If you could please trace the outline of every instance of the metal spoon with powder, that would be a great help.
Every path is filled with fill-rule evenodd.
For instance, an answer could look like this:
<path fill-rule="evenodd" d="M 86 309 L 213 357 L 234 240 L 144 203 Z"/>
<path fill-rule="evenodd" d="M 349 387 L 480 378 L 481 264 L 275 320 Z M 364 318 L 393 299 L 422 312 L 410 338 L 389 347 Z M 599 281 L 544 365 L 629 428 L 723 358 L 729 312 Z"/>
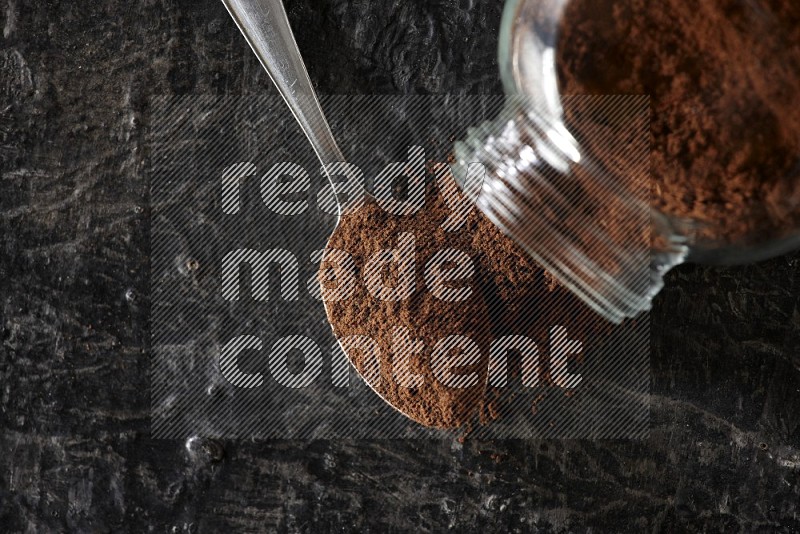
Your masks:
<path fill-rule="evenodd" d="M 225 6 L 255 54 L 277 88 L 312 146 L 324 169 L 333 192 L 333 198 L 336 203 L 337 227 L 348 207 L 354 207 L 359 201 L 370 197 L 360 184 L 347 184 L 347 195 L 342 195 L 342 186 L 334 183 L 329 172 L 332 166 L 345 159 L 334 138 L 312 85 L 295 40 L 283 5 L 280 0 L 222 0 Z M 405 415 L 414 418 L 413 414 L 399 408 L 378 391 L 376 377 L 361 376 L 369 386 L 389 404 Z M 329 318 L 331 312 L 330 303 L 323 298 Z"/>

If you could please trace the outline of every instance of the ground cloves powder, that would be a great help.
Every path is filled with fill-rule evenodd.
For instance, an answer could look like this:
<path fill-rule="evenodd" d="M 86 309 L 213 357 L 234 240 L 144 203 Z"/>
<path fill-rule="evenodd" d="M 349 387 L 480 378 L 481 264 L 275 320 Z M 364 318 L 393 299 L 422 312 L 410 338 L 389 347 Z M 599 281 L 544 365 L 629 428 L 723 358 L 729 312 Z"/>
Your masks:
<path fill-rule="evenodd" d="M 666 213 L 706 222 L 702 237 L 722 243 L 740 243 L 782 235 L 800 226 L 800 166 L 800 4 L 787 0 L 703 0 L 699 2 L 628 0 L 573 0 L 567 4 L 557 46 L 557 64 L 562 94 L 648 94 L 651 99 L 649 148 L 653 206 Z M 349 253 L 361 278 L 370 258 L 380 251 L 397 247 L 402 236 L 413 236 L 415 289 L 408 298 L 397 301 L 378 299 L 360 282 L 348 299 L 326 302 L 329 319 L 351 362 L 384 399 L 412 419 L 429 426 L 451 428 L 502 416 L 504 396 L 487 381 L 490 342 L 504 335 L 524 335 L 546 349 L 549 328 L 557 324 L 568 325 L 570 337 L 583 341 L 609 333 L 611 326 L 551 276 L 475 209 L 457 232 L 447 231 L 441 225 L 449 212 L 440 191 L 430 187 L 423 210 L 411 216 L 393 216 L 371 201 L 341 220 L 328 246 Z M 470 289 L 469 299 L 449 303 L 434 296 L 425 283 L 425 265 L 445 248 L 459 249 L 469 257 L 474 270 L 464 286 Z M 455 335 L 468 336 L 480 350 L 460 369 L 478 378 L 468 387 L 450 388 L 432 366 L 436 341 Z M 611 123 L 578 104 L 565 106 L 566 120 L 586 147 L 599 138 L 607 146 L 619 145 L 638 130 Z M 636 157 L 629 161 L 601 148 L 593 155 L 621 176 L 639 174 Z M 414 354 L 407 360 L 408 372 L 419 380 L 411 386 L 394 369 L 401 352 Z M 373 339 L 373 352 L 352 340 Z M 399 274 L 390 270 L 380 275 L 389 280 Z"/>
<path fill-rule="evenodd" d="M 414 244 L 416 288 L 408 299 L 393 302 L 376 298 L 363 283 L 357 283 L 351 298 L 327 302 L 328 316 L 338 339 L 345 340 L 360 336 L 374 340 L 378 350 L 372 354 L 356 344 L 344 344 L 345 352 L 355 367 L 384 399 L 404 414 L 427 426 L 453 428 L 501 417 L 504 407 L 503 392 L 487 383 L 491 341 L 510 335 L 524 336 L 537 344 L 545 360 L 551 326 L 559 325 L 566 327 L 571 339 L 583 341 L 589 336 L 607 331 L 610 326 L 538 265 L 516 244 L 476 210 L 472 210 L 461 228 L 456 231 L 446 231 L 441 225 L 450 212 L 437 189 L 430 187 L 423 210 L 408 216 L 393 215 L 370 201 L 353 213 L 342 218 L 329 243 L 329 248 L 347 252 L 353 259 L 358 279 L 363 278 L 365 265 L 379 251 L 397 247 L 400 236 L 414 235 Z M 472 290 L 468 299 L 456 302 L 443 301 L 434 295 L 426 281 L 425 269 L 433 256 L 447 249 L 459 250 L 470 258 L 473 269 L 465 284 Z M 475 342 L 481 352 L 472 365 L 463 366 L 462 372 L 474 371 L 479 376 L 474 386 L 454 388 L 444 384 L 432 365 L 432 350 L 438 341 L 452 335 L 465 336 Z M 396 368 L 400 359 L 407 359 L 411 344 L 398 344 L 394 337 L 398 328 L 405 328 L 412 342 L 421 342 L 423 349 L 408 360 L 411 372 L 422 380 L 412 387 L 405 386 Z M 545 367 L 540 370 L 543 383 L 551 380 Z M 388 286 L 397 273 L 385 272 Z M 520 371 L 510 360 L 508 372 Z"/>
<path fill-rule="evenodd" d="M 647 94 L 651 100 L 650 159 L 653 206 L 667 214 L 694 219 L 702 223 L 699 237 L 725 244 L 753 244 L 800 229 L 800 3 L 793 0 L 704 0 L 689 3 L 678 0 L 573 0 L 567 3 L 561 24 L 557 49 L 557 63 L 562 94 Z"/>

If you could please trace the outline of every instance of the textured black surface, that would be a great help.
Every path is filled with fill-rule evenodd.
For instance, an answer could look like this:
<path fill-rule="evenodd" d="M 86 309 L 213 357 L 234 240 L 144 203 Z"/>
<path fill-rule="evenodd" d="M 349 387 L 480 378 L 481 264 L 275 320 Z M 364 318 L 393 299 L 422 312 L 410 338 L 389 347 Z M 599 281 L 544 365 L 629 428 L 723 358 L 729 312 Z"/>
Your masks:
<path fill-rule="evenodd" d="M 251 94 L 273 89 L 218 1 L 163 0 L 74 2 L 4 0 L 0 6 L 0 329 L 0 531 L 124 531 L 193 532 L 232 529 L 247 531 L 374 531 L 428 530 L 571 531 L 800 531 L 800 274 L 799 254 L 748 267 L 729 269 L 684 267 L 671 274 L 653 312 L 653 404 L 651 437 L 645 442 L 473 441 L 294 442 L 224 443 L 224 449 L 149 439 L 147 323 L 147 153 L 144 141 L 150 97 L 180 93 Z M 498 1 L 294 1 L 286 3 L 313 80 L 324 93 L 499 92 L 494 55 L 500 7 Z"/>

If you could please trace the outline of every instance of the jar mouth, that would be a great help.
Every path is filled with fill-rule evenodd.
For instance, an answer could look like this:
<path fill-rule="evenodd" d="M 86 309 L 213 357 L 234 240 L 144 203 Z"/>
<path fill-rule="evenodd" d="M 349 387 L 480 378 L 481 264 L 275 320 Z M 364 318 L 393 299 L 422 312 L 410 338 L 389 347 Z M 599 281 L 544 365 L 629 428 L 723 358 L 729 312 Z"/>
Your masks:
<path fill-rule="evenodd" d="M 653 202 L 653 211 L 675 222 L 677 227 L 685 227 L 684 221 L 694 221 L 697 230 L 688 237 L 688 261 L 716 264 L 737 264 L 765 260 L 800 248 L 800 197 L 800 152 L 796 157 L 797 165 L 792 172 L 791 159 L 795 153 L 790 142 L 785 153 L 786 165 L 773 175 L 766 168 L 762 179 L 791 184 L 784 195 L 780 192 L 758 193 L 754 196 L 746 191 L 742 193 L 743 205 L 730 205 L 730 198 L 705 198 L 714 214 L 701 217 L 692 214 L 697 210 L 664 208 L 663 203 Z M 508 0 L 504 12 L 499 45 L 499 61 L 503 83 L 507 94 L 531 94 L 548 103 L 552 119 L 567 123 L 562 105 L 566 95 L 557 74 L 560 31 L 565 17 L 570 15 L 568 5 L 578 5 L 578 0 Z M 759 143 L 761 131 L 750 131 L 747 139 L 741 141 L 746 149 L 759 153 L 775 148 L 769 142 Z M 690 80 L 699 75 L 693 63 L 676 63 L 673 79 L 685 74 Z M 762 204 L 770 201 L 770 194 L 784 216 L 768 217 L 761 212 L 772 208 Z M 756 116 L 761 112 L 757 106 L 772 107 L 774 102 L 762 99 L 754 102 Z M 734 232 L 730 227 L 749 217 L 759 217 Z M 679 158 L 693 157 L 690 152 L 664 156 Z M 683 179 L 705 180 L 688 171 Z M 766 24 L 763 14 L 759 12 L 754 24 Z M 759 90 L 768 95 L 776 93 L 759 86 Z M 740 120 L 744 128 L 750 127 L 745 117 Z M 749 29 L 739 27 L 732 30 L 746 33 Z M 728 137 L 738 143 L 737 136 L 732 132 Z M 792 114 L 790 125 L 795 118 L 800 119 L 800 114 Z M 734 148 L 730 150 L 737 158 L 739 151 Z M 578 146 L 582 153 L 585 148 L 581 141 Z M 759 0 L 745 4 L 758 6 Z M 732 197 L 736 198 L 737 190 L 732 188 Z M 764 161 L 770 161 L 771 156 L 767 154 Z M 753 67 L 755 74 L 762 72 Z M 723 188 L 728 187 L 721 178 Z M 694 119 L 689 115 L 687 122 Z"/>
<path fill-rule="evenodd" d="M 662 285 L 661 276 L 667 268 L 684 259 L 686 248 L 682 243 L 671 243 L 653 256 L 650 244 L 650 208 L 648 202 L 649 187 L 643 187 L 646 173 L 639 172 L 636 180 L 629 180 L 622 184 L 614 172 L 601 164 L 588 153 L 580 154 L 570 133 L 548 113 L 548 105 L 539 99 L 520 94 L 507 96 L 503 112 L 497 118 L 470 129 L 466 138 L 455 144 L 455 176 L 469 177 L 465 170 L 475 163 L 482 163 L 484 180 L 473 196 L 477 208 L 500 229 L 516 241 L 530 256 L 593 309 L 615 324 L 650 308 L 652 298 Z M 641 118 L 647 116 L 646 98 L 637 97 L 634 109 Z M 614 99 L 605 99 L 602 103 L 613 103 Z"/>

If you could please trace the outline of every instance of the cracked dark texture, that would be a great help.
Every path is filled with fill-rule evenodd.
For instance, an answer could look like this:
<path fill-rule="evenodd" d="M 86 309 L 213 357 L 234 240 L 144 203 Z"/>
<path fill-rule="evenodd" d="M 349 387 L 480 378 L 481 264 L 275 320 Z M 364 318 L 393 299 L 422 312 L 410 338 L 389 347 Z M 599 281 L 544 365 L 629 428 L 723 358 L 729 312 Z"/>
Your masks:
<path fill-rule="evenodd" d="M 268 79 L 217 0 L 67 2 L 4 0 L 0 6 L 0 367 L 0 524 L 5 532 L 92 531 L 307 531 L 502 530 L 514 532 L 650 531 L 800 531 L 800 255 L 795 254 L 752 266 L 726 269 L 685 266 L 670 274 L 652 313 L 653 396 L 650 438 L 642 442 L 528 441 L 281 441 L 224 443 L 224 455 L 149 437 L 147 258 L 147 149 L 144 139 L 151 96 L 177 94 L 250 94 L 273 90 Z M 499 93 L 495 49 L 501 6 L 499 2 L 401 0 L 397 2 L 292 0 L 286 3 L 313 80 L 324 93 Z"/>

